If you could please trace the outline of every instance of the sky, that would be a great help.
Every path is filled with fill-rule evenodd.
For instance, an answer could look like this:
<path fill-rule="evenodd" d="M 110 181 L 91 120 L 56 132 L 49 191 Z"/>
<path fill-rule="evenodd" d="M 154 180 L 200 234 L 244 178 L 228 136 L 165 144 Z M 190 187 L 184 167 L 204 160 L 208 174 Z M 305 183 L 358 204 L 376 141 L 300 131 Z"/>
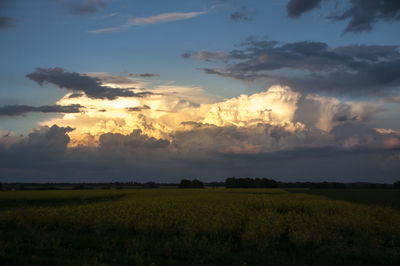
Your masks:
<path fill-rule="evenodd" d="M 137 181 L 176 182 L 183 178 L 211 181 L 222 181 L 229 176 L 270 178 L 280 181 L 319 181 L 391 183 L 400 179 L 400 2 L 396 0 L 200 0 L 196 1 L 60 0 L 0 0 L 0 182 L 96 182 Z"/>

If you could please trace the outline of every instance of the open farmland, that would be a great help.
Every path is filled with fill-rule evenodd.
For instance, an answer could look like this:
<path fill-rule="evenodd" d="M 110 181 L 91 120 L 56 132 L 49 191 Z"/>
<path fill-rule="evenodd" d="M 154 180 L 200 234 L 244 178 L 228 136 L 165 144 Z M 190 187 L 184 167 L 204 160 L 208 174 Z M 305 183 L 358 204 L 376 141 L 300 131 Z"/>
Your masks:
<path fill-rule="evenodd" d="M 0 265 L 7 265 L 400 265 L 400 213 L 398 208 L 382 205 L 368 205 L 345 201 L 332 200 L 323 196 L 300 192 L 293 193 L 280 189 L 141 189 L 62 191 L 13 191 L 0 193 Z M 367 190 L 369 198 L 379 200 L 379 191 Z M 397 195 L 398 191 L 387 190 Z"/>

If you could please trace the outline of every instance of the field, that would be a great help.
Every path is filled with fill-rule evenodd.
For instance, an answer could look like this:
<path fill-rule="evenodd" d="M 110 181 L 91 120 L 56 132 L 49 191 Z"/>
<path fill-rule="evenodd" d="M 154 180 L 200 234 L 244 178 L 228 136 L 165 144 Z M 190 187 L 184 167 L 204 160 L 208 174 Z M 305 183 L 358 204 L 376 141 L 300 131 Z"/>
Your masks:
<path fill-rule="evenodd" d="M 400 265 L 400 190 L 294 190 L 272 189 L 208 189 L 143 189 L 60 191 L 13 191 L 0 193 L 0 265 L 342 265 Z"/>

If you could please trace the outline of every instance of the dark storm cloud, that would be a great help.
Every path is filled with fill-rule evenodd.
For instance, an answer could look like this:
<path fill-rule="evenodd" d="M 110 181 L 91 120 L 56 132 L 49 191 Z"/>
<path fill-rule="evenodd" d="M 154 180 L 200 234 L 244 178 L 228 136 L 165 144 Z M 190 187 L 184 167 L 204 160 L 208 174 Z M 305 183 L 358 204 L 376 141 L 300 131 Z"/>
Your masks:
<path fill-rule="evenodd" d="M 344 20 L 350 20 L 345 30 L 347 32 L 355 32 L 368 31 L 372 29 L 374 24 L 379 21 L 384 21 L 391 22 L 400 20 L 400 1 L 396 0 L 348 0 L 348 5 L 346 5 L 344 10 L 340 13 L 329 16 L 330 19 L 339 21 Z M 287 6 L 287 10 L 288 16 L 294 18 L 298 17 L 304 13 L 318 7 L 321 1 L 322 0 L 291 0 Z"/>
<path fill-rule="evenodd" d="M 74 3 L 72 3 L 67 6 L 70 13 L 76 15 L 82 15 L 80 16 L 91 15 L 97 13 L 100 8 L 104 8 L 105 6 L 104 1 L 102 0 L 85 0 Z"/>
<path fill-rule="evenodd" d="M 372 65 L 353 73 L 341 70 L 325 75 L 321 74 L 315 74 L 306 78 L 295 78 L 281 77 L 278 79 L 294 87 L 302 88 L 309 92 L 316 92 L 323 90 L 337 94 L 347 94 L 351 96 L 375 95 L 387 97 L 396 92 L 400 85 L 400 75 L 399 77 L 400 60 L 396 60 L 391 62 L 383 62 Z"/>
<path fill-rule="evenodd" d="M 51 159 L 53 155 L 59 156 L 65 153 L 68 144 L 70 140 L 69 136 L 66 133 L 73 131 L 72 127 L 60 127 L 54 124 L 51 128 L 47 126 L 36 128 L 27 136 L 17 143 L 8 148 L 6 148 L 0 144 L 0 150 L 1 148 L 0 157 L 2 162 L 1 167 L 16 167 L 20 165 L 28 164 L 30 167 L 45 158 Z"/>
<path fill-rule="evenodd" d="M 0 108 L 0 116 L 16 116 L 25 114 L 29 112 L 55 113 L 79 113 L 84 107 L 78 104 L 74 104 L 65 106 L 59 105 L 46 105 L 37 107 L 33 106 L 23 105 L 9 105 L 1 107 Z"/>
<path fill-rule="evenodd" d="M 232 13 L 230 17 L 232 21 L 236 22 L 243 21 L 252 21 L 252 18 L 250 16 L 246 7 L 241 7 L 240 9 Z"/>
<path fill-rule="evenodd" d="M 161 139 L 156 139 L 153 137 L 149 137 L 146 135 L 142 134 L 141 130 L 134 130 L 130 135 L 126 135 L 118 134 L 108 133 L 101 135 L 99 148 L 103 150 L 114 150 L 112 151 L 120 150 L 129 153 L 136 152 L 143 149 L 156 149 L 165 148 L 171 143 L 167 140 Z"/>
<path fill-rule="evenodd" d="M 296 18 L 300 16 L 304 13 L 318 7 L 321 2 L 321 0 L 290 0 L 286 7 L 287 11 L 289 17 Z"/>
<path fill-rule="evenodd" d="M 339 180 L 343 182 L 362 181 L 383 182 L 392 182 L 398 178 L 400 154 L 400 137 L 395 134 L 381 134 L 358 123 L 349 122 L 333 129 L 330 138 L 333 142 L 318 146 L 318 139 L 324 138 L 317 132 L 288 132 L 280 127 L 261 124 L 257 130 L 232 127 L 219 127 L 207 125 L 198 125 L 188 132 L 178 132 L 171 143 L 167 140 L 153 138 L 145 135 L 139 130 L 135 130 L 129 135 L 107 133 L 100 137 L 98 147 L 79 146 L 72 148 L 67 148 L 70 139 L 67 134 L 74 129 L 55 126 L 35 129 L 18 143 L 7 147 L 0 144 L 0 172 L 3 181 L 65 181 L 63 182 L 126 180 L 147 181 L 151 180 L 169 182 L 189 177 L 199 177 L 205 180 L 223 179 L 229 176 L 245 177 L 250 176 L 261 176 L 291 181 L 303 178 L 309 181 Z M 244 145 L 266 143 L 269 148 L 281 145 L 279 149 L 252 153 L 239 153 L 226 147 Z M 397 146 L 385 147 L 381 145 L 388 138 L 397 139 Z M 358 139 L 353 147 L 343 147 L 351 139 Z M 285 143 L 291 144 L 285 147 Z"/>
<path fill-rule="evenodd" d="M 400 87 L 400 51 L 400 46 L 392 45 L 351 45 L 335 47 L 330 47 L 326 43 L 309 41 L 281 44 L 275 41 L 250 38 L 243 44 L 243 48 L 234 50 L 226 54 L 224 61 L 226 66 L 222 68 L 206 68 L 200 69 L 205 73 L 229 77 L 240 80 L 253 80 L 263 78 L 275 83 L 281 83 L 292 85 L 294 89 L 314 92 L 320 90 L 334 94 L 343 93 L 351 95 L 378 94 L 388 93 Z M 222 51 L 217 54 L 201 50 L 202 54 L 207 54 L 206 61 L 223 61 L 219 55 Z M 287 70 L 295 70 L 299 72 L 296 76 L 290 74 Z M 193 58 L 197 53 L 193 52 L 184 58 Z M 196 59 L 203 59 L 197 55 Z"/>
<path fill-rule="evenodd" d="M 153 94 L 147 91 L 135 93 L 129 89 L 119 88 L 115 88 L 104 86 L 103 87 L 100 78 L 93 77 L 75 72 L 67 72 L 63 69 L 58 67 L 53 68 L 36 68 L 36 71 L 27 75 L 28 78 L 36 82 L 40 85 L 43 86 L 45 82 L 53 84 L 61 88 L 73 91 L 74 93 L 79 92 L 84 92 L 88 97 L 96 99 L 107 99 L 112 100 L 118 97 L 143 97 Z"/>

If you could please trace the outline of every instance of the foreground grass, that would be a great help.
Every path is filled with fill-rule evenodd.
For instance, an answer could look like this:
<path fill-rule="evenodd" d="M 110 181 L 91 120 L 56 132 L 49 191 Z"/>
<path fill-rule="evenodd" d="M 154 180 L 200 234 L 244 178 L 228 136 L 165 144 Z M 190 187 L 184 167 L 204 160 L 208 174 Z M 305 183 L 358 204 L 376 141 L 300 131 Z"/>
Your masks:
<path fill-rule="evenodd" d="M 293 194 L 281 189 L 212 189 L 196 190 L 159 189 L 155 190 L 108 190 L 74 191 L 0 192 L 0 264 L 5 265 L 196 265 L 398 265 L 400 261 L 400 211 L 389 207 L 369 206 L 341 201 L 333 201 L 322 196 L 299 193 Z"/>

